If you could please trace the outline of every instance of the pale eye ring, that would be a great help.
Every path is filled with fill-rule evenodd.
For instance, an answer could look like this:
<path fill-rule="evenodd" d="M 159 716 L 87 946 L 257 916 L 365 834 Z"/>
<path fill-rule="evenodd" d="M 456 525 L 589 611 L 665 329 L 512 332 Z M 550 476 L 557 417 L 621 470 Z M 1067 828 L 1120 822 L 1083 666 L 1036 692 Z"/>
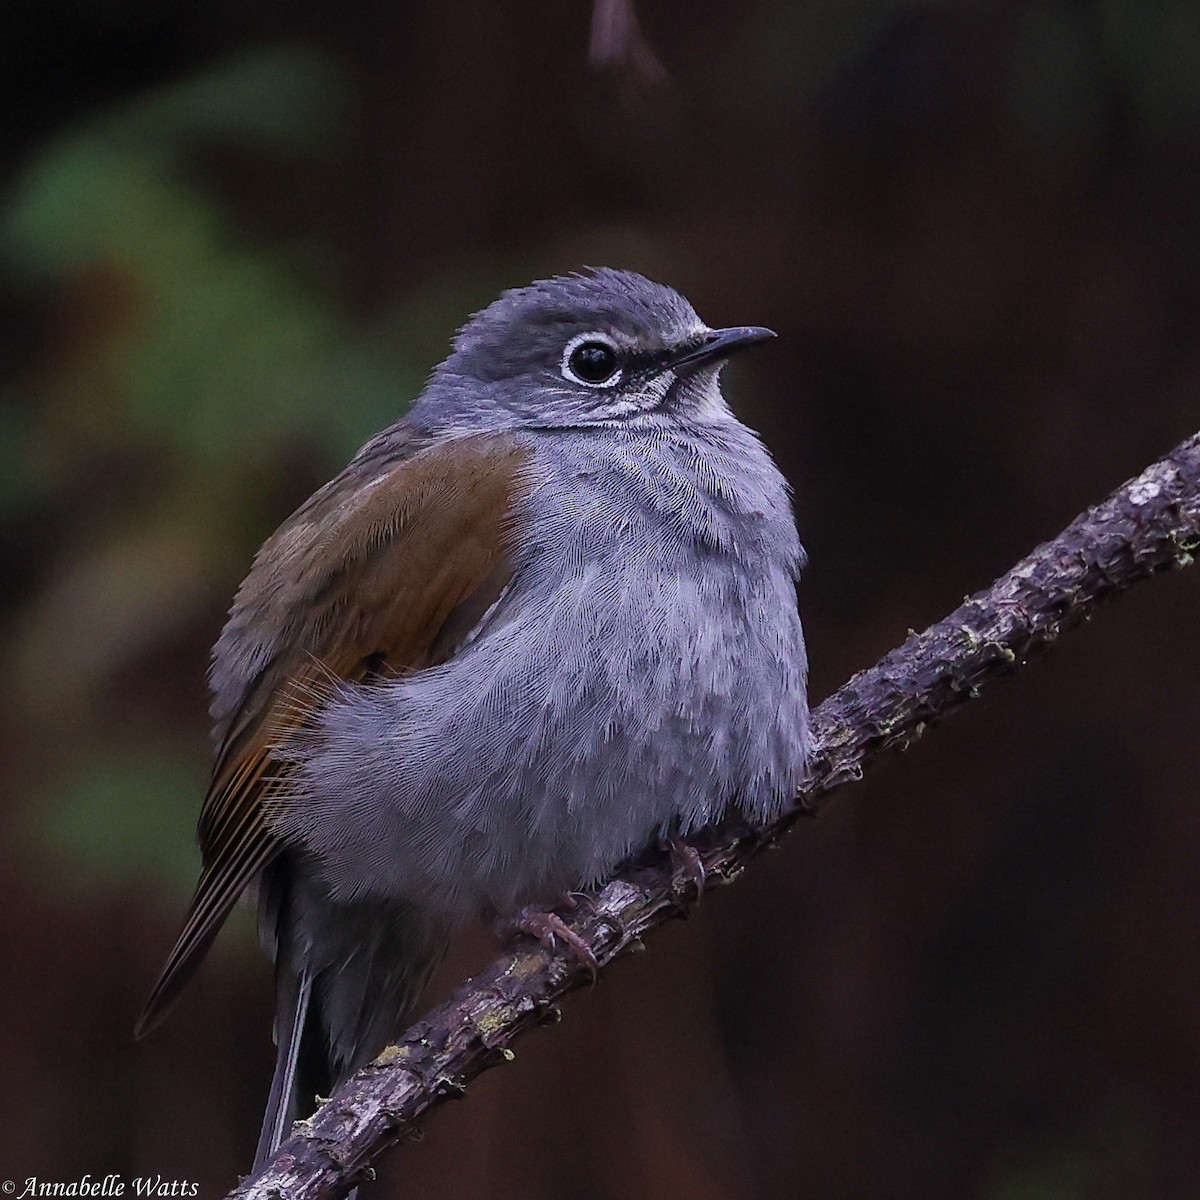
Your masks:
<path fill-rule="evenodd" d="M 565 347 L 561 362 L 561 372 L 568 381 L 590 387 L 610 387 L 619 382 L 622 374 L 620 349 L 610 337 L 600 332 L 590 332 L 573 337 Z"/>

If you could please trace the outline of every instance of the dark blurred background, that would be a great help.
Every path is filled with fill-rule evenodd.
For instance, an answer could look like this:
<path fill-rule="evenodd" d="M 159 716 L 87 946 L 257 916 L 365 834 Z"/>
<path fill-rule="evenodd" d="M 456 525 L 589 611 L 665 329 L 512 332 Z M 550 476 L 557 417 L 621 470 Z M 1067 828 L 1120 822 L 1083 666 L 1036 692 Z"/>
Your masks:
<path fill-rule="evenodd" d="M 1180 0 L 1054 0 L 920 5 L 879 0 L 659 0 L 639 7 L 647 47 L 618 46 L 602 70 L 590 65 L 587 2 L 10 0 L 0 18 L 0 571 L 0 789 L 0 1097 L 0 1178 L 162 1173 L 219 1196 L 249 1167 L 270 1071 L 271 974 L 242 912 L 165 1028 L 136 1046 L 129 1029 L 175 933 L 198 865 L 192 831 L 207 771 L 206 655 L 256 545 L 372 431 L 400 415 L 459 322 L 506 286 L 589 263 L 633 267 L 682 288 L 710 323 L 767 323 L 781 338 L 728 371 L 727 388 L 791 477 L 811 566 L 801 588 L 817 699 L 994 576 L 1200 424 L 1200 5 Z M 372 1196 L 496 1198 L 973 1197 L 1002 1200 L 1200 1196 L 1200 831 L 1196 815 L 1200 571 L 1145 585 L 797 831 L 782 850 L 568 1006 L 562 1028 L 533 1037 L 384 1168 Z M 443 992 L 493 953 L 485 935 L 470 936 L 437 982 Z"/>

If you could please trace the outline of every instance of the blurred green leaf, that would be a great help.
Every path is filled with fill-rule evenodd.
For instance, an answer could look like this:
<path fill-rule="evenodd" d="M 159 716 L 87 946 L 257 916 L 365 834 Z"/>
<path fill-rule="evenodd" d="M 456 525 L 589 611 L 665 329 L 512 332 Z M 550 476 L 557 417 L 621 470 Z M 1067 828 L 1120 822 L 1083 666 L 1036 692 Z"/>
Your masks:
<path fill-rule="evenodd" d="M 227 145 L 245 141 L 273 153 L 323 152 L 333 145 L 350 112 L 345 81 L 331 63 L 308 53 L 272 50 L 225 64 L 122 105 L 56 139 L 26 170 L 13 191 L 0 227 L 6 257 L 29 272 L 53 276 L 94 259 L 114 257 L 135 266 L 153 282 L 174 277 L 226 235 L 216 208 L 188 189 L 186 156 L 200 144 Z"/>
<path fill-rule="evenodd" d="M 163 136 L 194 135 L 225 142 L 240 139 L 278 151 L 298 153 L 326 150 L 336 141 L 350 113 L 350 98 L 346 75 L 329 58 L 300 48 L 268 47 L 221 63 L 196 76 L 141 99 L 111 119 L 118 134 L 138 133 L 151 142 Z"/>
<path fill-rule="evenodd" d="M 29 810 L 25 833 L 41 851 L 48 850 L 65 864 L 58 883 L 63 891 L 110 887 L 133 876 L 155 879 L 179 893 L 190 891 L 200 861 L 193 832 L 207 780 L 207 763 L 196 753 L 143 750 L 136 753 L 87 760 L 67 780 Z"/>
<path fill-rule="evenodd" d="M 279 458 L 297 436 L 327 450 L 331 466 L 341 461 L 381 424 L 398 418 L 421 381 L 368 347 L 363 333 L 326 298 L 305 288 L 284 247 L 247 247 L 216 200 L 191 186 L 186 153 L 198 142 L 223 145 L 248 141 L 275 152 L 326 152 L 344 127 L 349 109 L 344 78 L 328 61 L 300 52 L 274 50 L 247 57 L 132 101 L 60 138 L 27 168 L 0 220 L 0 248 L 29 278 L 58 279 L 101 263 L 118 317 L 78 367 L 79 385 L 63 389 L 73 403 L 86 406 L 101 377 L 114 375 L 127 439 L 166 446 L 202 471 L 240 474 Z"/>

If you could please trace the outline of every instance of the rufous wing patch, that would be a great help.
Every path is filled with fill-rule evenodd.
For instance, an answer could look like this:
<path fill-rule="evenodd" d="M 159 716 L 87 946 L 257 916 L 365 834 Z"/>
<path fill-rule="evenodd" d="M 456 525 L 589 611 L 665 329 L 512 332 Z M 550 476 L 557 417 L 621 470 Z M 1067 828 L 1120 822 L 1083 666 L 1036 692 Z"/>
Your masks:
<path fill-rule="evenodd" d="M 420 447 L 375 467 L 359 459 L 307 501 L 263 546 L 237 596 L 216 654 L 231 651 L 244 630 L 270 643 L 268 659 L 247 686 L 220 746 L 198 826 L 204 865 L 185 924 L 135 1029 L 140 1037 L 160 1021 L 197 966 L 242 891 L 281 848 L 266 820 L 273 792 L 286 787 L 287 767 L 271 754 L 285 737 L 310 723 L 338 688 L 377 676 L 422 669 L 447 659 L 507 586 L 510 577 L 511 513 L 523 486 L 528 449 L 509 436 L 476 436 Z"/>

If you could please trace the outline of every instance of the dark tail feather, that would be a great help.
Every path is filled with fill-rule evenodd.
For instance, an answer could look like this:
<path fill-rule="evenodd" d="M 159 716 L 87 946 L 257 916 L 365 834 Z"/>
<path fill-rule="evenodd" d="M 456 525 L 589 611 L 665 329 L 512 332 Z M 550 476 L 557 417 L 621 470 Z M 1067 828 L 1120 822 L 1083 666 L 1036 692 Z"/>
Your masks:
<path fill-rule="evenodd" d="M 276 1067 L 253 1170 L 259 1171 L 289 1135 L 293 1122 L 311 1115 L 317 1096 L 328 1096 L 347 1076 L 377 1056 L 404 1028 L 431 970 L 441 958 L 447 939 L 446 930 L 427 921 L 413 905 L 383 902 L 337 903 L 300 859 L 285 854 L 264 870 L 259 896 L 262 940 L 276 960 Z"/>
<path fill-rule="evenodd" d="M 299 975 L 291 975 L 285 963 L 279 972 L 276 1023 L 277 1057 L 271 1088 L 253 1167 L 255 1173 L 262 1169 L 288 1135 L 298 1115 L 302 1098 L 299 1091 L 301 1053 L 308 1025 L 312 985 L 311 971 L 304 970 Z"/>

